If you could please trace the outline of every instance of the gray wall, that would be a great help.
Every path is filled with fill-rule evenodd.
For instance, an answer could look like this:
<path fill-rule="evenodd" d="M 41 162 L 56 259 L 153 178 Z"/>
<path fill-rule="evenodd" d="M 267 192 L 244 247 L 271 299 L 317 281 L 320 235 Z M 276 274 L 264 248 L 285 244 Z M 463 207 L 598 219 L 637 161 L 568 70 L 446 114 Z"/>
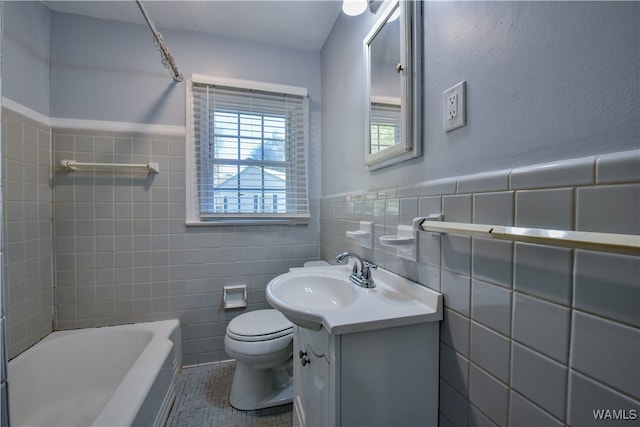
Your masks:
<path fill-rule="evenodd" d="M 185 125 L 185 100 L 184 83 L 174 83 L 160 61 L 159 51 L 154 48 L 151 33 L 146 26 L 52 12 L 51 55 L 51 113 L 53 117 L 145 123 L 157 123 L 165 125 Z M 192 73 L 262 81 L 307 87 L 314 103 L 312 111 L 318 111 L 320 91 L 320 53 L 271 46 L 212 36 L 200 33 L 160 29 L 167 44 L 185 78 L 190 78 Z"/>
<path fill-rule="evenodd" d="M 27 2 L 9 1 L 4 4 L 5 9 L 3 51 L 5 59 L 3 63 L 4 86 L 2 95 L 30 108 L 35 111 L 46 116 L 50 116 L 50 91 L 49 78 L 50 38 L 51 22 L 48 9 L 39 2 Z"/>
<path fill-rule="evenodd" d="M 159 52 L 154 48 L 151 34 L 146 26 L 52 12 L 51 19 L 51 117 L 184 126 L 186 118 L 185 101 L 185 83 L 175 83 L 160 62 Z M 320 54 L 318 53 L 221 38 L 194 32 L 164 30 L 160 29 L 185 79 L 190 78 L 193 73 L 306 87 L 310 97 L 309 157 L 310 195 L 314 198 L 320 195 L 320 110 L 321 100 L 320 77 Z"/>
<path fill-rule="evenodd" d="M 639 60 L 640 2 L 424 2 L 424 126 L 423 157 L 369 174 L 364 166 L 364 97 L 362 41 L 375 18 L 369 13 L 356 18 L 340 15 L 322 51 L 323 127 L 322 195 L 408 184 L 422 181 L 593 154 L 636 148 L 640 131 L 638 67 Z M 442 91 L 463 80 L 467 81 L 467 126 L 446 134 L 442 129 Z"/>

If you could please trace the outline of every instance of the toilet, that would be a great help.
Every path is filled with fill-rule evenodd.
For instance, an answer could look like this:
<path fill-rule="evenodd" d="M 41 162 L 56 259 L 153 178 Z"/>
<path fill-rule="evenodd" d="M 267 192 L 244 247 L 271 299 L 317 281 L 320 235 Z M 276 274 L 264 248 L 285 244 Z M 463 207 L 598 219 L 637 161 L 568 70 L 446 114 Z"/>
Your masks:
<path fill-rule="evenodd" d="M 271 308 L 244 313 L 231 320 L 227 327 L 224 341 L 226 353 L 237 361 L 229 399 L 232 406 L 240 410 L 256 410 L 291 403 L 293 396 L 292 373 L 293 325 L 278 311 Z"/>

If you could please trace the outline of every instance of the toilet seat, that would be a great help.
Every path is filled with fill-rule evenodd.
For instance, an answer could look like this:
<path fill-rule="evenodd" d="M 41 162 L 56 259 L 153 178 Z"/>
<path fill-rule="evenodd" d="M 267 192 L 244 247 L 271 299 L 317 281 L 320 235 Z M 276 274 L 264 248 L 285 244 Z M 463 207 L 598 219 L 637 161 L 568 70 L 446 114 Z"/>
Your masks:
<path fill-rule="evenodd" d="M 291 335 L 293 334 L 293 324 L 286 319 L 278 310 L 266 309 L 245 313 L 231 320 L 228 325 L 226 331 L 227 336 L 235 340 L 246 342 L 254 342 L 267 341 Z"/>

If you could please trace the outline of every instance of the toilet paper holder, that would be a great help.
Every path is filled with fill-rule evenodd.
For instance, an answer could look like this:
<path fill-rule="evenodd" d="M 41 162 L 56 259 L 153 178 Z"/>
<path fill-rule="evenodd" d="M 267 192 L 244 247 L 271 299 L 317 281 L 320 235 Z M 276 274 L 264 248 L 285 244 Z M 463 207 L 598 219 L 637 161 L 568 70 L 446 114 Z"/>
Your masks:
<path fill-rule="evenodd" d="M 247 306 L 247 284 L 242 284 L 240 285 L 231 285 L 223 287 L 223 308 L 226 309 L 242 308 Z"/>

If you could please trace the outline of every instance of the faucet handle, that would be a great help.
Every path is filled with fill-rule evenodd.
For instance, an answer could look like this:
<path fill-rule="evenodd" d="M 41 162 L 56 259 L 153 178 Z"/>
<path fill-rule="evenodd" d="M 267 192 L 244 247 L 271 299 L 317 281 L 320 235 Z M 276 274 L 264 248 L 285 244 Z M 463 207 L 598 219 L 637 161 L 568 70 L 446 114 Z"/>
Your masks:
<path fill-rule="evenodd" d="M 364 261 L 364 266 L 370 269 L 374 269 L 374 270 L 378 268 L 377 264 L 374 263 L 369 261 Z"/>
<path fill-rule="evenodd" d="M 377 265 L 374 263 L 367 261 L 363 261 L 363 269 L 362 274 L 364 279 L 369 281 L 373 282 L 371 278 L 371 270 L 373 270 L 377 269 Z"/>

